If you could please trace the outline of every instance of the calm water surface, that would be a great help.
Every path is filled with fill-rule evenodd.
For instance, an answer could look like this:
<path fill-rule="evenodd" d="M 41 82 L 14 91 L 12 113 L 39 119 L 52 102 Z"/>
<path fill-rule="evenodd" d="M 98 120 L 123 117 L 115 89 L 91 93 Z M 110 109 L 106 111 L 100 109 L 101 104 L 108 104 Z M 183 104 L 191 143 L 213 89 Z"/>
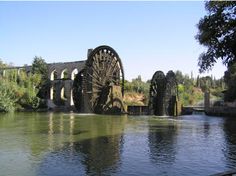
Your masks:
<path fill-rule="evenodd" d="M 0 175 L 5 176 L 57 176 L 92 175 L 179 175 L 208 175 L 229 170 L 236 168 L 236 118 L 232 118 L 210 117 L 203 115 L 182 116 L 177 118 L 165 118 L 145 116 L 113 116 L 87 115 L 55 113 L 17 113 L 15 114 L 0 114 Z"/>

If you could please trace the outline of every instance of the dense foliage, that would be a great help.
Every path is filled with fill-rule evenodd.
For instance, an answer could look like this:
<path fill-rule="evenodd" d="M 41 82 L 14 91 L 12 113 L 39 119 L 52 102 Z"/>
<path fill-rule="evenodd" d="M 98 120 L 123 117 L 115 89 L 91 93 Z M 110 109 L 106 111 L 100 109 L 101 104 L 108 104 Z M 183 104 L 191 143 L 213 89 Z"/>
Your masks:
<path fill-rule="evenodd" d="M 14 111 L 15 109 L 17 99 L 17 95 L 15 91 L 16 85 L 12 84 L 10 84 L 7 82 L 3 80 L 1 80 L 0 83 L 0 112 L 5 112 Z"/>
<path fill-rule="evenodd" d="M 203 100 L 203 93 L 200 87 L 198 87 L 195 85 L 195 81 L 194 78 L 190 78 L 188 74 L 183 75 L 181 71 L 176 71 L 176 77 L 178 85 L 178 91 L 179 99 L 184 106 L 189 105 L 193 105 L 197 103 L 202 100 Z"/>
<path fill-rule="evenodd" d="M 36 71 L 34 74 L 30 72 L 27 73 L 26 70 L 22 69 L 19 70 L 15 69 L 7 69 L 9 70 L 5 70 L 5 74 L 1 73 L 0 80 L 0 111 L 4 111 L 6 112 L 23 109 L 37 109 L 42 102 L 38 97 L 37 95 L 39 91 L 39 86 L 42 82 L 42 76 L 40 73 L 36 73 Z M 0 66 L 1 68 L 6 67 L 7 67 L 7 64 L 3 64 L 1 61 Z"/>
<path fill-rule="evenodd" d="M 197 78 L 190 77 L 187 75 L 183 75 L 180 71 L 176 71 L 176 75 L 178 83 L 179 100 L 181 101 L 183 105 L 192 105 L 199 104 L 204 101 L 203 100 L 204 96 L 204 92 L 208 91 L 212 94 L 212 98 L 219 99 L 223 99 L 223 95 L 222 91 L 224 90 L 225 86 L 223 78 L 219 79 L 216 79 L 211 76 L 201 77 L 198 76 Z"/>
<path fill-rule="evenodd" d="M 233 64 L 230 64 L 227 71 L 226 71 L 224 76 L 225 82 L 227 85 L 227 89 L 225 93 L 225 101 L 234 101 L 236 98 L 236 63 L 231 63 Z"/>
<path fill-rule="evenodd" d="M 39 91 L 38 90 L 37 96 L 42 99 L 45 99 L 47 95 L 47 90 L 49 89 L 50 85 L 50 80 L 48 78 L 48 68 L 47 64 L 43 58 L 35 56 L 33 60 L 32 67 L 32 74 L 35 75 L 41 75 L 41 78 L 39 82 L 36 86 L 36 87 Z"/>
<path fill-rule="evenodd" d="M 199 60 L 200 72 L 206 71 L 212 68 L 218 59 L 222 59 L 223 63 L 228 66 L 229 63 L 233 61 L 234 63 L 236 60 L 236 1 L 206 1 L 205 7 L 208 13 L 205 17 L 200 20 L 198 26 L 199 32 L 196 38 L 200 44 L 207 47 L 207 51 L 200 55 Z"/>
<path fill-rule="evenodd" d="M 225 101 L 234 101 L 236 98 L 236 86 L 235 82 L 236 82 L 235 74 L 236 52 L 236 1 L 206 1 L 205 7 L 208 13 L 204 18 L 200 20 L 198 26 L 199 32 L 196 38 L 199 42 L 201 44 L 207 47 L 207 51 L 199 56 L 199 60 L 200 72 L 206 71 L 212 68 L 218 59 L 221 59 L 228 69 L 225 73 L 224 79 L 227 86 L 227 89 L 225 93 Z"/>
<path fill-rule="evenodd" d="M 40 74 L 42 78 L 42 80 L 48 79 L 48 68 L 47 64 L 43 58 L 41 57 L 39 57 L 35 56 L 33 60 L 32 67 L 32 74 Z"/>
<path fill-rule="evenodd" d="M 128 105 L 146 105 L 148 104 L 148 100 L 149 92 L 150 81 L 145 82 L 143 81 L 142 80 L 140 74 L 136 79 L 132 79 L 132 81 L 130 82 L 126 80 L 125 81 L 124 87 L 125 91 L 125 97 L 124 102 Z"/>

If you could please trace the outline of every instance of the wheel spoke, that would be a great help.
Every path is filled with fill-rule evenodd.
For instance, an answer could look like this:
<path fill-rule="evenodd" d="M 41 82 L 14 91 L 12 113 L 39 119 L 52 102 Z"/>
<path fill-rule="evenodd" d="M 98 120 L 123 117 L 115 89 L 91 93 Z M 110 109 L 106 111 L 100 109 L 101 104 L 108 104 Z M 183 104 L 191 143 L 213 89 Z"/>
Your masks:
<path fill-rule="evenodd" d="M 100 85 L 95 82 L 89 81 L 86 82 L 89 83 L 89 84 L 94 86 L 95 87 L 100 88 L 104 87 Z"/>
<path fill-rule="evenodd" d="M 122 65 L 117 53 L 111 48 L 106 46 L 102 46 L 93 50 L 90 54 L 88 59 L 86 63 L 85 73 L 85 81 L 87 84 L 84 89 L 85 92 L 88 97 L 88 102 L 92 110 L 105 111 L 103 110 L 105 109 L 109 109 L 113 107 L 113 106 L 120 107 L 122 106 L 120 105 L 116 105 L 116 103 L 112 103 L 105 108 L 108 102 L 105 98 L 110 97 L 110 87 L 108 86 L 110 83 L 114 83 L 121 86 L 121 90 L 123 90 L 123 84 L 124 78 Z M 122 80 L 122 83 L 120 83 L 120 80 Z"/>

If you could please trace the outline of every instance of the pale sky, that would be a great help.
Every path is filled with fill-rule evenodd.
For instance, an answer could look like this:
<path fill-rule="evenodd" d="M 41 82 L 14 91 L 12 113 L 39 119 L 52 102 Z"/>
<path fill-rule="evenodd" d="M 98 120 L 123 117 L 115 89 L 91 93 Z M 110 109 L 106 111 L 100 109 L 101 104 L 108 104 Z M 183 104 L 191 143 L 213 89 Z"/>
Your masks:
<path fill-rule="evenodd" d="M 102 45 L 109 45 L 117 51 L 123 63 L 125 74 L 125 79 L 131 80 L 139 75 L 145 80 L 150 79 L 156 70 L 161 70 L 165 73 L 170 70 L 181 70 L 182 72 L 190 75 L 192 70 L 195 78 L 198 73 L 198 68 L 197 64 L 200 53 L 204 51 L 204 48 L 198 44 L 194 37 L 198 31 L 196 25 L 199 21 L 206 13 L 203 1 L 170 1 L 168 2 L 160 1 L 158 2 L 0 2 L 0 57 L 3 61 L 8 63 L 12 62 L 16 66 L 21 66 L 25 64 L 31 65 L 34 56 L 42 56 L 47 63 L 58 62 L 64 62 L 85 60 L 87 55 L 87 49 L 96 47 Z M 222 77 L 226 69 L 220 61 L 208 75 L 213 75 L 217 78 Z"/>

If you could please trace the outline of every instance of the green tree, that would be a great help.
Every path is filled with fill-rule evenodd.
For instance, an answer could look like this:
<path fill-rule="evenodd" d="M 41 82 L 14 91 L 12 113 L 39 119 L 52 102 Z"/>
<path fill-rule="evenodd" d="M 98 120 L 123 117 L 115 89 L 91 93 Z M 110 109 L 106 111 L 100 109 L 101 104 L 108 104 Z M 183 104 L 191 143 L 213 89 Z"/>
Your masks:
<path fill-rule="evenodd" d="M 38 74 L 42 75 L 42 79 L 47 79 L 48 77 L 48 69 L 47 64 L 43 58 L 41 57 L 35 56 L 32 64 L 32 73 L 34 74 Z"/>
<path fill-rule="evenodd" d="M 211 77 L 209 76 L 205 76 L 207 77 L 203 77 L 199 78 L 200 86 L 200 87 L 203 92 L 211 90 L 209 89 L 212 88 L 213 82 L 212 84 L 213 81 Z"/>
<path fill-rule="evenodd" d="M 50 86 L 50 82 L 48 78 L 48 68 L 47 64 L 43 58 L 35 56 L 32 65 L 32 74 L 35 75 L 40 75 L 41 77 L 41 78 L 38 84 L 34 86 L 39 90 L 37 95 L 38 97 L 43 99 L 47 96 L 47 92 L 48 92 Z M 40 77 L 36 76 L 36 80 L 37 79 Z"/>
<path fill-rule="evenodd" d="M 142 100 L 143 104 L 147 104 L 148 103 L 149 91 L 150 84 L 150 80 L 146 82 L 142 81 L 142 79 L 140 75 L 138 77 L 134 79 L 130 82 L 126 80 L 124 85 L 125 93 L 128 97 L 139 97 L 139 95 L 143 95 L 144 99 Z M 128 100 L 124 102 L 129 105 L 141 105 L 136 102 L 131 102 Z M 139 101 L 138 99 L 137 101 Z"/>
<path fill-rule="evenodd" d="M 227 71 L 225 73 L 224 78 L 227 85 L 227 90 L 225 94 L 225 101 L 234 101 L 236 98 L 236 63 L 232 63 L 232 65 L 230 64 Z"/>
<path fill-rule="evenodd" d="M 7 112 L 14 111 L 15 109 L 15 105 L 18 97 L 16 97 L 15 90 L 14 92 L 15 86 L 12 85 L 2 79 L 0 79 L 0 112 Z"/>
<path fill-rule="evenodd" d="M 236 1 L 206 1 L 205 7 L 208 13 L 205 17 L 200 20 L 197 26 L 198 26 L 199 31 L 196 37 L 200 44 L 205 46 L 208 48 L 206 52 L 202 53 L 199 57 L 199 61 L 198 64 L 200 68 L 198 71 L 203 72 L 211 69 L 219 58 L 223 61 L 223 64 L 227 65 L 232 61 L 236 62 Z"/>
<path fill-rule="evenodd" d="M 184 77 L 181 71 L 177 70 L 175 73 L 177 82 L 179 84 L 183 84 L 184 82 Z"/>

